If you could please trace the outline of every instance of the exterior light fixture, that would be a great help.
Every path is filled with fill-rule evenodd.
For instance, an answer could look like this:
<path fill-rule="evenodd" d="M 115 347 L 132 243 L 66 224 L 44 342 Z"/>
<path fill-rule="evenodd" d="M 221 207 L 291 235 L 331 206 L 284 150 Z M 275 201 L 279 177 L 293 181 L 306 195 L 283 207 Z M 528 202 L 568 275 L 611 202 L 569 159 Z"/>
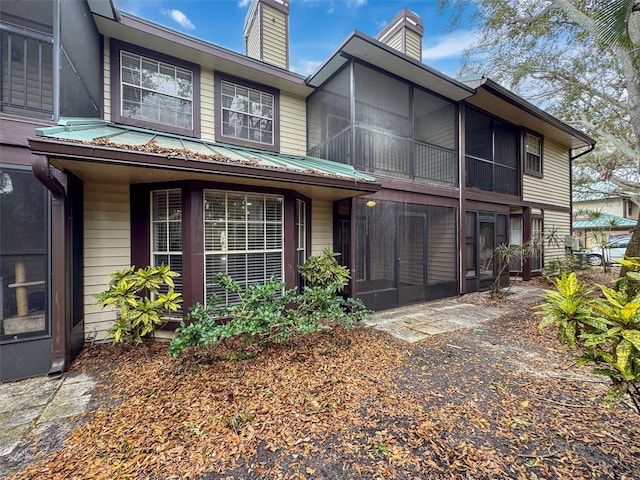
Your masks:
<path fill-rule="evenodd" d="M 369 207 L 375 207 L 377 203 L 375 200 L 369 200 L 366 202 L 366 206 Z"/>

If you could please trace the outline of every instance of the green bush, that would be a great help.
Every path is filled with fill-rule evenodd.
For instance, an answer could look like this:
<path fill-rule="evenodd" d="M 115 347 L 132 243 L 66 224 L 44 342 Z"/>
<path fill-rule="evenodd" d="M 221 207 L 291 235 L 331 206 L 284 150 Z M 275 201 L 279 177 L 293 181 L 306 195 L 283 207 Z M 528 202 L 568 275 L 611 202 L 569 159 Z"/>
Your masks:
<path fill-rule="evenodd" d="M 163 265 L 157 266 L 151 266 L 137 270 L 132 266 L 120 271 L 113 273 L 107 290 L 96 295 L 97 305 L 111 308 L 116 310 L 117 316 L 116 322 L 108 329 L 108 335 L 113 338 L 113 343 L 139 344 L 146 338 L 153 336 L 154 330 L 165 323 L 162 314 L 166 312 L 176 311 L 182 301 L 179 293 L 174 292 L 174 283 L 172 279 L 180 275 L 170 270 L 168 266 Z"/>
<path fill-rule="evenodd" d="M 542 270 L 542 275 L 548 282 L 553 282 L 553 278 L 563 274 L 567 274 L 575 270 L 578 265 L 578 258 L 574 255 L 566 255 L 562 257 L 555 257 L 545 262 L 545 265 Z"/>
<path fill-rule="evenodd" d="M 594 299 L 589 297 L 590 290 L 576 278 L 575 273 L 568 274 L 564 273 L 554 281 L 556 291 L 547 291 L 545 297 L 546 302 L 540 306 L 543 317 L 540 328 L 553 324 L 557 327 L 559 341 L 579 350 L 577 360 L 579 364 L 591 364 L 595 366 L 593 372 L 610 378 L 612 383 L 607 396 L 608 401 L 618 400 L 628 393 L 640 414 L 640 294 L 634 294 L 628 287 L 630 282 L 640 280 L 640 263 L 638 259 L 628 258 L 619 262 L 629 269 L 625 277 L 619 279 L 618 290 L 604 286 L 599 286 L 602 296 Z"/>
<path fill-rule="evenodd" d="M 176 330 L 177 334 L 169 345 L 169 353 L 175 357 L 188 347 L 213 345 L 231 338 L 239 338 L 243 347 L 250 343 L 287 342 L 293 334 L 310 334 L 324 330 L 333 325 L 341 325 L 349 329 L 370 313 L 359 299 L 346 299 L 336 293 L 344 287 L 348 279 L 348 268 L 345 276 L 342 269 L 347 268 L 338 265 L 339 269 L 331 266 L 334 273 L 322 275 L 313 272 L 313 268 L 306 269 L 310 276 L 317 279 L 323 278 L 312 286 L 306 286 L 299 295 L 293 290 L 285 290 L 285 284 L 273 278 L 264 284 L 253 284 L 243 291 L 238 283 L 224 273 L 218 273 L 212 282 L 238 297 L 238 304 L 220 306 L 220 299 L 214 296 L 208 299 L 207 306 L 197 304 L 191 308 L 188 317 Z M 314 257 L 312 261 L 315 268 L 323 269 L 329 265 L 323 261 L 318 263 Z M 328 255 L 334 257 L 331 251 Z"/>
<path fill-rule="evenodd" d="M 340 265 L 336 258 L 340 254 L 334 253 L 331 248 L 326 248 L 321 255 L 309 257 L 304 264 L 298 266 L 298 270 L 305 281 L 306 285 L 310 287 L 324 287 L 331 286 L 335 287 L 338 291 L 342 291 L 347 284 L 350 278 L 349 269 L 345 266 Z"/>

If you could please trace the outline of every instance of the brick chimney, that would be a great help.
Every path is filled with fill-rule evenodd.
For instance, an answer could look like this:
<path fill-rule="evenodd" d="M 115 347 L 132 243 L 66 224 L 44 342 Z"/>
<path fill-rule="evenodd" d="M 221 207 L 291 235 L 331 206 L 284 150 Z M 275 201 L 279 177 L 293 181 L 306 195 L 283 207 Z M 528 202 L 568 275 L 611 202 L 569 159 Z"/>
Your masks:
<path fill-rule="evenodd" d="M 422 41 L 424 30 L 422 21 L 417 14 L 405 8 L 399 12 L 391 21 L 375 38 L 381 42 L 419 61 L 422 61 Z"/>
<path fill-rule="evenodd" d="M 289 70 L 289 0 L 253 0 L 246 17 L 244 27 L 244 37 L 247 56 L 257 59 L 278 67 Z"/>

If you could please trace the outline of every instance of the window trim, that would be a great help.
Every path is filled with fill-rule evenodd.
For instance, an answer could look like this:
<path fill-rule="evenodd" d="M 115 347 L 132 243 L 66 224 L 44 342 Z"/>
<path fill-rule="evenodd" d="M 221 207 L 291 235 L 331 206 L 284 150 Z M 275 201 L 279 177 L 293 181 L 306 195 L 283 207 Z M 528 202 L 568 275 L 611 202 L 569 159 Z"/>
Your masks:
<path fill-rule="evenodd" d="M 152 129 L 170 133 L 198 138 L 201 136 L 201 129 L 200 66 L 177 58 L 127 43 L 111 39 L 110 44 L 111 96 L 111 118 L 113 122 L 144 128 Z M 192 102 L 193 108 L 192 112 L 193 118 L 192 129 L 184 128 L 141 120 L 123 116 L 121 110 L 122 90 L 120 55 L 122 51 L 142 56 L 161 62 L 173 65 L 191 71 L 193 76 L 193 93 Z"/>
<path fill-rule="evenodd" d="M 541 135 L 529 130 L 523 130 L 522 139 L 523 145 L 522 150 L 523 172 L 528 175 L 533 176 L 540 178 L 543 178 L 544 172 L 544 137 Z M 540 153 L 539 157 L 540 167 L 540 171 L 533 170 L 528 168 L 527 163 L 527 136 L 530 136 L 539 139 L 540 143 Z"/>
<path fill-rule="evenodd" d="M 215 139 L 220 142 L 242 146 L 277 152 L 280 150 L 280 94 L 279 90 L 257 83 L 244 79 L 225 74 L 216 71 L 214 77 L 214 94 L 215 114 Z M 273 144 L 267 144 L 225 136 L 222 133 L 222 81 L 224 81 L 256 90 L 273 95 L 274 99 L 273 106 Z"/>

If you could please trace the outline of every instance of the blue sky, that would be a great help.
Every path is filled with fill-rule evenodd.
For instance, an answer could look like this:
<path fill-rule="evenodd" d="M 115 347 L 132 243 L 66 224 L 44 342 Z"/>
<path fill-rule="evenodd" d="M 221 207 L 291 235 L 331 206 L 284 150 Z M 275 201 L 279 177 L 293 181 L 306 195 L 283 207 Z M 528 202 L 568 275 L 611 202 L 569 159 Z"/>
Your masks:
<path fill-rule="evenodd" d="M 423 20 L 425 32 L 423 40 L 423 63 L 454 77 L 458 74 L 461 52 L 473 42 L 474 32 L 467 30 L 449 31 L 449 11 L 439 11 L 439 0 L 405 0 L 401 1 L 379 0 L 290 0 L 290 69 L 305 75 L 311 74 L 355 29 L 374 37 L 402 8 L 408 8 L 418 14 Z M 251 0 L 114 0 L 119 9 L 151 21 L 241 53 L 245 53 L 242 34 L 244 22 Z"/>

